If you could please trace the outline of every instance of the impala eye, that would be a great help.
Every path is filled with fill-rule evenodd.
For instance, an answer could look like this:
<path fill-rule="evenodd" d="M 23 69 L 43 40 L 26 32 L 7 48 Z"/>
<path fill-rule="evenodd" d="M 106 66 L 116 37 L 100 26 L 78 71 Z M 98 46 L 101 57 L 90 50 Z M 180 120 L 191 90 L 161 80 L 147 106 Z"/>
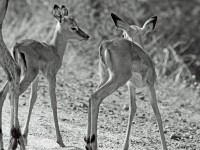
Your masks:
<path fill-rule="evenodd" d="M 127 34 L 125 33 L 124 32 L 122 36 L 123 38 L 127 37 Z"/>
<path fill-rule="evenodd" d="M 71 30 L 76 31 L 78 29 L 75 27 L 71 27 Z"/>

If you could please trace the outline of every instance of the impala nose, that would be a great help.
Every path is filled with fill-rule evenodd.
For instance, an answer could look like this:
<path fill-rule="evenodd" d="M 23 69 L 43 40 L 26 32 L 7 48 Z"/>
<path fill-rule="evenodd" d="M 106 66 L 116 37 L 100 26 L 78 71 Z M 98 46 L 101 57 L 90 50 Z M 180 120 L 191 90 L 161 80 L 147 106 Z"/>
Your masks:
<path fill-rule="evenodd" d="M 85 38 L 88 39 L 89 39 L 89 35 L 86 35 Z"/>

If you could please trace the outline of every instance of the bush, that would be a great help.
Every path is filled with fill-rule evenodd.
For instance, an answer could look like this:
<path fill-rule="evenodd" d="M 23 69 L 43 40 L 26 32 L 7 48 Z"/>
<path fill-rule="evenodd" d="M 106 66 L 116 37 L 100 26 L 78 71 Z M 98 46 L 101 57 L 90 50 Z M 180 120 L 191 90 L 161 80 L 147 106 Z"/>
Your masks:
<path fill-rule="evenodd" d="M 112 12 L 116 13 L 130 24 L 142 25 L 150 16 L 157 15 L 159 18 L 155 31 L 149 35 L 145 44 L 146 49 L 152 57 L 155 63 L 159 77 L 167 76 L 177 81 L 188 80 L 189 82 L 192 77 L 192 74 L 197 75 L 200 71 L 199 67 L 200 63 L 199 56 L 199 29 L 200 19 L 198 15 L 200 11 L 199 2 L 198 0 L 189 1 L 187 0 L 179 1 L 181 0 L 172 0 L 174 1 L 167 0 L 163 1 L 157 0 L 116 0 L 112 1 L 102 0 L 87 0 L 83 1 L 77 0 L 59 1 L 40 0 L 34 1 L 36 0 L 10 0 L 9 6 L 4 27 L 4 35 L 6 42 L 9 48 L 17 41 L 27 38 L 40 39 L 38 40 L 49 41 L 53 34 L 55 23 L 50 14 L 52 7 L 54 3 L 65 4 L 69 10 L 69 14 L 75 17 L 78 23 L 83 28 L 90 34 L 91 40 L 84 45 L 78 46 L 75 42 L 71 46 L 76 48 L 80 52 L 76 54 L 80 54 L 84 58 L 91 57 L 88 60 L 90 64 L 98 59 L 98 46 L 103 40 L 121 36 L 121 32 L 115 28 L 111 19 L 110 14 Z"/>

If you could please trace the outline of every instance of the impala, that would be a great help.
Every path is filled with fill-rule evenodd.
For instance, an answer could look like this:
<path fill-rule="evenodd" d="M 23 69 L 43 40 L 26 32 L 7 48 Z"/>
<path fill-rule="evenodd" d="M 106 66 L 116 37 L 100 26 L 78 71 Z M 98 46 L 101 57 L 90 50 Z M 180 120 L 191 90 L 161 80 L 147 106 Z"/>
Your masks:
<path fill-rule="evenodd" d="M 56 88 L 56 76 L 58 72 L 61 67 L 63 60 L 63 56 L 65 52 L 68 41 L 72 40 L 76 40 L 85 41 L 89 39 L 88 35 L 80 29 L 73 17 L 68 16 L 68 11 L 66 7 L 62 4 L 61 9 L 58 5 L 54 5 L 53 12 L 54 17 L 57 19 L 57 23 L 54 35 L 52 40 L 50 44 L 38 42 L 38 41 L 30 39 L 26 39 L 20 42 L 16 43 L 11 52 L 14 58 L 17 62 L 21 68 L 20 91 L 20 96 L 31 84 L 31 93 L 30 100 L 29 109 L 26 122 L 23 133 L 22 135 L 26 144 L 27 144 L 28 129 L 32 110 L 36 100 L 37 96 L 37 89 L 39 80 L 37 76 L 40 70 L 43 75 L 47 78 L 49 86 L 49 91 L 51 102 L 51 107 L 52 107 L 55 126 L 57 139 L 57 143 L 62 147 L 65 146 L 62 139 L 58 123 L 57 112 L 57 104 L 55 88 Z M 7 82 L 0 94 L 0 100 L 4 101 L 9 88 L 8 82 Z M 3 149 L 3 143 L 0 148 Z M 2 130 L 2 126 L 0 123 L 0 127 Z M 17 135 L 21 137 L 21 134 Z M 3 102 L 2 104 L 1 108 L 3 106 Z"/>
<path fill-rule="evenodd" d="M 154 65 L 152 60 L 148 53 L 144 50 L 144 46 L 143 41 L 147 33 L 152 31 L 155 27 L 157 21 L 157 17 L 155 16 L 147 20 L 144 24 L 142 28 L 134 25 L 130 25 L 112 13 L 111 16 L 114 22 L 115 26 L 123 31 L 124 38 L 118 38 L 111 40 L 104 41 L 100 46 L 99 55 L 100 59 L 99 64 L 100 79 L 101 79 L 100 83 L 97 89 L 91 96 L 89 100 L 88 121 L 88 126 L 87 137 L 85 137 L 86 147 L 87 150 L 97 150 L 97 124 L 99 109 L 99 107 L 103 100 L 117 90 L 121 86 L 127 84 L 129 88 L 130 94 L 130 106 L 129 108 L 130 112 L 129 116 L 127 129 L 123 149 L 128 150 L 129 148 L 129 139 L 132 121 L 134 116 L 136 112 L 136 103 L 135 92 L 136 88 L 141 88 L 147 86 L 149 90 L 150 100 L 151 105 L 155 114 L 159 129 L 162 143 L 164 150 L 167 150 L 166 142 L 164 136 L 162 122 L 160 113 L 157 105 L 156 94 L 154 87 L 154 84 L 156 80 L 156 74 Z"/>

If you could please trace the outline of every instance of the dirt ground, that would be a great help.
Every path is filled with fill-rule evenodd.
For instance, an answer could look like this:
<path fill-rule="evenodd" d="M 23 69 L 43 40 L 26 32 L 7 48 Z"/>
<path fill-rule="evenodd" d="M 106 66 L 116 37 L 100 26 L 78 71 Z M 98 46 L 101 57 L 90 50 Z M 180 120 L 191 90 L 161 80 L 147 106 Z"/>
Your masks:
<path fill-rule="evenodd" d="M 57 90 L 58 112 L 59 121 L 61 132 L 66 148 L 60 148 L 56 142 L 56 138 L 53 118 L 47 86 L 47 82 L 41 75 L 39 85 L 38 98 L 31 117 L 27 150 L 40 150 L 53 149 L 57 150 L 66 149 L 79 149 L 77 148 L 84 149 L 85 144 L 83 139 L 86 133 L 87 123 L 88 98 L 98 85 L 99 79 L 97 70 L 98 66 L 97 60 L 93 63 L 89 63 L 88 58 L 83 60 L 80 55 L 74 55 L 72 62 L 70 59 L 74 50 L 67 50 L 62 67 L 57 76 Z M 200 111 L 198 93 L 194 91 L 189 87 L 184 87 L 184 84 L 174 85 L 173 81 L 164 81 L 159 79 L 156 85 L 156 90 L 158 99 L 158 103 L 162 117 L 167 143 L 169 150 L 200 150 Z M 118 150 L 122 149 L 123 141 L 126 129 L 128 116 L 128 112 L 129 94 L 126 86 L 123 86 L 116 92 L 103 101 L 100 109 L 100 113 L 98 123 L 98 146 L 100 150 Z M 161 143 L 158 129 L 154 115 L 149 102 L 147 93 L 145 89 L 137 89 L 137 113 L 132 124 L 132 127 L 130 141 L 130 150 L 161 150 Z M 30 88 L 20 97 L 19 112 L 19 118 L 22 129 L 25 123 L 28 107 Z M 10 119 L 9 112 L 9 101 L 7 98 L 3 110 L 3 122 L 4 144 L 6 149 L 8 142 L 9 130 L 10 126 L 9 123 Z M 1 88 L 5 82 L 5 74 L 1 72 Z"/>

